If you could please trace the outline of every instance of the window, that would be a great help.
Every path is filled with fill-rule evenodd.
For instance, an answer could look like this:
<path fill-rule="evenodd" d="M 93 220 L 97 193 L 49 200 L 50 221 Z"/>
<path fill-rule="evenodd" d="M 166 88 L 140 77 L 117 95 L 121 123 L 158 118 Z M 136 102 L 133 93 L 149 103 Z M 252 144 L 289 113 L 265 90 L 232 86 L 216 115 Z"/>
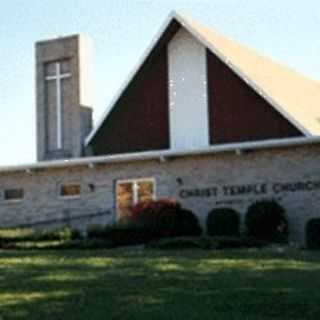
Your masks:
<path fill-rule="evenodd" d="M 119 220 L 126 220 L 130 213 L 133 206 L 140 202 L 155 199 L 155 180 L 151 178 L 149 179 L 123 180 L 117 182 L 116 190 L 117 204 L 117 211 Z"/>
<path fill-rule="evenodd" d="M 6 189 L 4 192 L 4 200 L 9 201 L 21 201 L 24 197 L 24 190 L 20 188 L 15 188 L 17 189 Z"/>
<path fill-rule="evenodd" d="M 65 184 L 60 186 L 60 197 L 67 198 L 76 198 L 80 197 L 81 191 L 81 185 L 79 184 Z"/>

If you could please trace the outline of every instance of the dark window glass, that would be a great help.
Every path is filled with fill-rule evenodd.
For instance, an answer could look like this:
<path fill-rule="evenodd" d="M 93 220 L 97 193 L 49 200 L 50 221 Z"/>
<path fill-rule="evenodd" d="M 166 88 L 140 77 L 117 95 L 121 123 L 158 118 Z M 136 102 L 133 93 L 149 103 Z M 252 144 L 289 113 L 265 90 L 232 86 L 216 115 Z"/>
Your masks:
<path fill-rule="evenodd" d="M 19 200 L 23 199 L 24 195 L 24 190 L 22 189 L 8 189 L 4 191 L 4 199 L 9 201 L 10 200 Z"/>

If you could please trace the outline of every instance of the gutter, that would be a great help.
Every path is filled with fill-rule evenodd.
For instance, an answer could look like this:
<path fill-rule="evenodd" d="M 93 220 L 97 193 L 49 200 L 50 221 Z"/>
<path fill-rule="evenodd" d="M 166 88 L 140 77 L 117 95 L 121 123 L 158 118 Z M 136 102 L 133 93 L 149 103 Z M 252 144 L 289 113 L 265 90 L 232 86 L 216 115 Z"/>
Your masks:
<path fill-rule="evenodd" d="M 246 151 L 258 150 L 272 148 L 279 148 L 297 146 L 316 144 L 320 143 L 320 137 L 314 137 L 310 138 L 306 137 L 300 138 L 274 139 L 250 142 L 232 143 L 213 146 L 204 149 L 188 150 L 162 150 L 142 152 L 131 153 L 112 155 L 88 157 L 77 158 L 65 160 L 43 161 L 37 163 L 13 166 L 0 167 L 0 173 L 20 172 L 23 171 L 30 173 L 36 170 L 56 168 L 65 168 L 79 166 L 88 166 L 89 168 L 93 168 L 98 164 L 103 164 L 124 163 L 134 161 L 158 160 L 162 163 L 171 158 L 175 158 L 191 156 L 196 156 L 213 154 L 230 152 L 234 152 L 239 155 Z"/>

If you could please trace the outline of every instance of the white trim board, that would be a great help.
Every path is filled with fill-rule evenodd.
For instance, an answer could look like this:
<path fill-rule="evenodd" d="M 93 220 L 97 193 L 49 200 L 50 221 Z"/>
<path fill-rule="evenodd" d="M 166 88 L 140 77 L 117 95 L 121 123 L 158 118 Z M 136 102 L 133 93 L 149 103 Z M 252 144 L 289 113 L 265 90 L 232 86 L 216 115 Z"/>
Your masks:
<path fill-rule="evenodd" d="M 171 149 L 176 150 L 201 149 L 209 146 L 209 132 L 207 86 L 207 69 L 206 48 L 199 42 L 185 29 L 180 29 L 171 40 L 167 47 L 168 59 L 169 93 L 169 112 L 170 144 Z"/>

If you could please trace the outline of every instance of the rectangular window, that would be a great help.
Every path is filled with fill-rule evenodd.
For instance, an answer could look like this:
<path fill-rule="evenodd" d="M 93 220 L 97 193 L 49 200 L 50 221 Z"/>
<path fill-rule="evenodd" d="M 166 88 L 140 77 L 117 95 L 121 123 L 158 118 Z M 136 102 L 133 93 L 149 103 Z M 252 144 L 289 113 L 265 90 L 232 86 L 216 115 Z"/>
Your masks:
<path fill-rule="evenodd" d="M 147 179 L 142 179 L 126 180 L 118 181 L 116 187 L 116 193 L 117 209 L 118 219 L 121 221 L 125 221 L 130 214 L 133 206 L 140 202 L 151 200 L 155 199 L 155 180 L 151 178 Z"/>
<path fill-rule="evenodd" d="M 17 189 L 6 189 L 4 192 L 4 200 L 9 201 L 21 201 L 24 197 L 24 190 L 20 188 L 15 188 Z"/>
<path fill-rule="evenodd" d="M 65 185 L 61 185 L 60 190 L 60 196 L 64 198 L 76 198 L 80 197 L 81 191 L 81 185 L 79 184 L 63 184 Z"/>

